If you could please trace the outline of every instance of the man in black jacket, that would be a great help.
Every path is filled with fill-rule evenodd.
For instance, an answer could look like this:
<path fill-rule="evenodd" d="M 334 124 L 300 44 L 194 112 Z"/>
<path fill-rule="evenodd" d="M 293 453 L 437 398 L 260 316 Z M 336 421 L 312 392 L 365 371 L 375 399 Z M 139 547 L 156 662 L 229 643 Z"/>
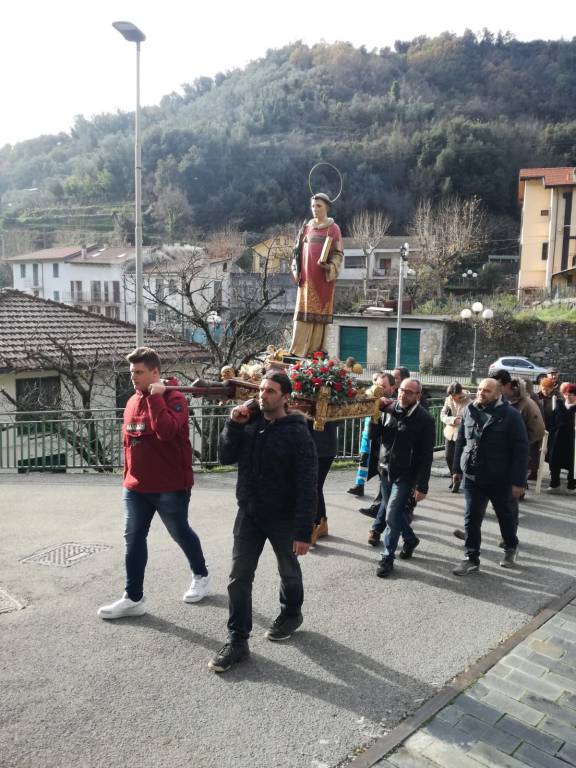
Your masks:
<path fill-rule="evenodd" d="M 433 418 L 420 406 L 421 385 L 418 380 L 407 378 L 402 381 L 398 391 L 398 400 L 385 407 L 381 421 L 373 426 L 374 438 L 381 439 L 380 468 L 382 499 L 380 507 L 369 534 L 369 543 L 376 547 L 384 531 L 384 551 L 377 572 L 378 577 L 384 578 L 392 572 L 396 548 L 401 534 L 404 545 L 399 556 L 403 559 L 410 559 L 419 541 L 411 527 L 407 512 L 407 501 L 412 493 L 417 503 L 427 496 L 435 438 L 435 424 Z"/>
<path fill-rule="evenodd" d="M 216 672 L 223 672 L 249 655 L 248 641 L 252 628 L 252 585 L 259 558 L 267 538 L 274 549 L 281 581 L 280 592 L 281 612 L 266 633 L 266 637 L 273 641 L 289 639 L 303 621 L 301 610 L 304 595 L 302 576 L 298 558 L 308 552 L 317 505 L 317 459 L 315 446 L 303 415 L 285 413 L 292 386 L 286 373 L 269 371 L 260 383 L 259 402 L 260 410 L 255 413 L 245 405 L 235 406 L 220 435 L 219 458 L 223 465 L 239 463 L 236 494 L 239 507 L 235 523 L 231 573 L 228 586 L 229 602 L 228 641 L 209 663 L 209 668 Z"/>
<path fill-rule="evenodd" d="M 492 502 L 499 523 L 504 545 L 504 557 L 500 563 L 501 567 L 513 567 L 517 556 L 518 507 L 516 501 L 524 492 L 528 451 L 528 440 L 526 427 L 520 413 L 501 396 L 501 384 L 493 378 L 486 378 L 478 386 L 476 401 L 467 406 L 462 416 L 455 451 L 453 467 L 453 480 L 458 483 L 464 475 L 465 513 L 465 546 L 466 558 L 452 571 L 455 575 L 464 576 L 479 570 L 481 537 L 481 527 L 488 501 Z"/>

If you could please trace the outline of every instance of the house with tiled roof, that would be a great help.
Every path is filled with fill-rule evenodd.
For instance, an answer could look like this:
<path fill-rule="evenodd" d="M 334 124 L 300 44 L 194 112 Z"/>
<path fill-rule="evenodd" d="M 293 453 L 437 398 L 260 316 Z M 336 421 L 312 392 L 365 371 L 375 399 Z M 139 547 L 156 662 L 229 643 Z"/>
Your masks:
<path fill-rule="evenodd" d="M 522 212 L 520 268 L 518 290 L 524 294 L 539 289 L 550 290 L 576 284 L 576 167 L 554 167 L 549 168 L 526 168 L 519 171 L 518 197 Z"/>
<path fill-rule="evenodd" d="M 85 246 L 76 245 L 47 248 L 10 257 L 5 262 L 11 267 L 14 288 L 38 297 L 82 308 L 109 318 L 133 322 L 135 318 L 133 279 L 126 276 L 135 258 L 135 248 L 93 244 Z"/>
<path fill-rule="evenodd" d="M 81 391 L 92 384 L 92 407 L 116 407 L 130 388 L 126 356 L 135 346 L 135 329 L 133 325 L 105 317 L 13 289 L 2 289 L 0 293 L 0 395 L 0 410 L 45 408 L 65 403 L 68 407 L 83 405 Z M 206 350 L 197 344 L 166 337 L 146 329 L 144 343 L 156 349 L 163 363 L 164 373 L 176 371 L 190 379 L 196 378 L 210 359 Z"/>

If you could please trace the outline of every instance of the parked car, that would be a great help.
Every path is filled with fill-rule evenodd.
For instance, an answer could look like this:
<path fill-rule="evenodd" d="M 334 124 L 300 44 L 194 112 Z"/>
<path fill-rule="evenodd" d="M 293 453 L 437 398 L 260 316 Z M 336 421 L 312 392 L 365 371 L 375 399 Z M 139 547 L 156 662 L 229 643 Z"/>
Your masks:
<path fill-rule="evenodd" d="M 526 358 L 522 357 L 501 357 L 489 366 L 488 375 L 491 376 L 499 370 L 506 370 L 513 376 L 520 376 L 538 384 L 546 375 L 548 369 L 537 365 Z"/>

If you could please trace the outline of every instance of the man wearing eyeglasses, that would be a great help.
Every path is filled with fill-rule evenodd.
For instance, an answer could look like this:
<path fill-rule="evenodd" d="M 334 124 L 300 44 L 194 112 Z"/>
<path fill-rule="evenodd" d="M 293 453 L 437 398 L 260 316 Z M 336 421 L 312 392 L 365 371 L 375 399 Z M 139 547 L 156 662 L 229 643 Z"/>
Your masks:
<path fill-rule="evenodd" d="M 407 512 L 407 502 L 412 492 L 417 503 L 427 496 L 435 438 L 435 422 L 419 403 L 422 391 L 421 383 L 417 379 L 407 378 L 401 382 L 398 392 L 398 399 L 384 408 L 382 417 L 378 424 L 372 425 L 372 439 L 379 439 L 381 444 L 379 462 L 381 480 L 382 500 L 376 517 L 370 531 L 368 542 L 377 547 L 384 532 L 384 550 L 377 571 L 377 576 L 384 579 L 393 572 L 395 554 L 401 535 L 403 539 L 403 546 L 399 556 L 403 559 L 410 559 L 420 541 L 412 529 Z"/>

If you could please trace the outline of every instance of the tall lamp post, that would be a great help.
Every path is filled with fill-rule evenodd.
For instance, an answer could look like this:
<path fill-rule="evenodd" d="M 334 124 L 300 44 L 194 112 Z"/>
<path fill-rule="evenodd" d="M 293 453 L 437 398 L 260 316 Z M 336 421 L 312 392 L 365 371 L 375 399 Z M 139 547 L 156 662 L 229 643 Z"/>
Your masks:
<path fill-rule="evenodd" d="M 469 269 L 462 273 L 462 277 L 465 285 L 467 283 L 469 287 L 469 292 L 471 293 L 473 285 L 477 284 L 478 274 L 471 269 Z"/>
<path fill-rule="evenodd" d="M 467 320 L 472 319 L 473 331 L 473 357 L 471 371 L 471 379 L 472 383 L 476 383 L 477 373 L 476 368 L 477 329 L 481 314 L 483 320 L 489 320 L 493 318 L 494 314 L 493 310 L 489 308 L 484 308 L 482 302 L 474 302 L 471 309 L 466 308 L 461 311 L 460 315 L 463 320 Z"/>
<path fill-rule="evenodd" d="M 401 340 L 402 318 L 403 293 L 404 279 L 407 266 L 407 259 L 409 251 L 409 243 L 405 242 L 400 248 L 398 293 L 397 308 L 396 346 L 395 349 L 395 367 L 398 368 L 401 364 Z"/>
<path fill-rule="evenodd" d="M 135 250 L 136 254 L 135 263 L 135 299 L 136 321 L 136 346 L 142 346 L 144 342 L 143 286 L 142 241 L 141 164 L 140 108 L 140 43 L 146 39 L 145 34 L 133 24 L 127 21 L 113 22 L 113 26 L 127 41 L 136 43 L 136 98 L 135 121 Z"/>

